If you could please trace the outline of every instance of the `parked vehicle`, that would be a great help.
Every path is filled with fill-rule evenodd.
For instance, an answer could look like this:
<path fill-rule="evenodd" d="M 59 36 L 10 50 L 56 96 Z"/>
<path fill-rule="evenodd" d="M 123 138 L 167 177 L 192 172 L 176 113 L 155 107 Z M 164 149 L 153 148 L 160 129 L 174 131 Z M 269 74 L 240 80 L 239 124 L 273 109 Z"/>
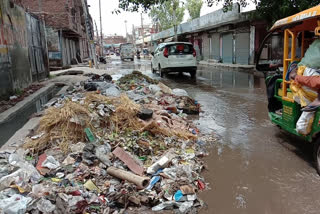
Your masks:
<path fill-rule="evenodd" d="M 314 145 L 314 157 L 316 170 L 320 175 L 320 112 L 319 108 L 313 113 L 312 118 L 304 118 L 307 112 L 301 111 L 302 106 L 298 102 L 303 103 L 300 97 L 295 95 L 298 91 L 294 87 L 295 81 L 289 78 L 290 71 L 295 71 L 294 66 L 298 66 L 298 69 L 302 69 L 302 75 L 306 75 L 307 68 L 297 64 L 297 62 L 306 61 L 310 55 L 305 54 L 314 45 L 308 46 L 320 37 L 320 5 L 288 17 L 277 21 L 272 28 L 260 47 L 257 57 L 256 69 L 264 73 L 266 78 L 266 84 L 268 99 L 268 109 L 271 122 L 286 131 L 300 137 Z M 311 62 L 319 64 L 319 59 Z M 311 55 L 313 57 L 319 57 L 319 54 Z M 305 125 L 306 134 L 302 134 Z M 312 67 L 307 66 L 309 71 Z M 317 90 L 313 93 L 317 94 Z"/>
<path fill-rule="evenodd" d="M 130 59 L 132 61 L 134 61 L 135 49 L 133 44 L 131 43 L 124 43 L 126 44 L 121 44 L 120 47 L 120 56 L 121 60 Z"/>
<path fill-rule="evenodd" d="M 174 72 L 186 72 L 190 73 L 190 74 L 193 79 L 196 75 L 197 65 L 196 56 L 196 52 L 191 43 L 181 42 L 171 42 L 167 43 L 163 43 L 159 44 L 155 51 L 151 53 L 152 57 L 151 62 L 151 69 L 154 74 L 157 70 L 162 78 L 165 73 Z"/>

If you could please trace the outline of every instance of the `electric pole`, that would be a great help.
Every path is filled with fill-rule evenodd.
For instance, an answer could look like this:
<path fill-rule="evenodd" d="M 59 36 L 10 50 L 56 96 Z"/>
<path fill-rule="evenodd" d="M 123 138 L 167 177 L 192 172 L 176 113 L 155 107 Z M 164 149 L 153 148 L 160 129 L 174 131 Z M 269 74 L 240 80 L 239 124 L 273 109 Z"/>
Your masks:
<path fill-rule="evenodd" d="M 125 26 L 126 36 L 126 42 L 128 42 L 128 38 L 127 27 L 127 20 L 123 21 L 125 22 Z"/>
<path fill-rule="evenodd" d="M 103 54 L 103 39 L 102 26 L 102 22 L 101 7 L 101 0 L 99 0 L 99 6 L 100 20 L 100 38 L 101 36 L 100 41 L 100 51 L 102 57 Z"/>
<path fill-rule="evenodd" d="M 135 28 L 133 23 L 132 25 L 132 35 L 134 46 L 135 50 L 136 48 L 136 41 Z"/>
<path fill-rule="evenodd" d="M 144 14 L 141 13 L 141 26 L 142 40 L 142 50 L 144 47 L 144 33 L 143 20 L 143 16 L 142 15 Z"/>

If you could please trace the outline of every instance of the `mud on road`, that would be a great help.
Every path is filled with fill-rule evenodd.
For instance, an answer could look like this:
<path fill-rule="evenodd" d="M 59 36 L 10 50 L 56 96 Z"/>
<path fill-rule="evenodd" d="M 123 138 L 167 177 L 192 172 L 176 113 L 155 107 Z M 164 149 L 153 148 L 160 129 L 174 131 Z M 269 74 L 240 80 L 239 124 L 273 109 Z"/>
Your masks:
<path fill-rule="evenodd" d="M 317 190 L 320 188 L 320 179 L 312 165 L 312 146 L 296 137 L 283 132 L 272 124 L 269 120 L 267 112 L 267 103 L 265 93 L 264 80 L 247 73 L 221 71 L 203 67 L 199 68 L 197 80 L 191 80 L 189 75 L 171 74 L 162 79 L 156 74 L 152 74 L 150 70 L 150 62 L 146 60 L 131 62 L 122 62 L 116 58 L 108 65 L 122 73 L 127 73 L 135 69 L 160 80 L 172 88 L 183 88 L 202 105 L 203 113 L 198 117 L 194 119 L 202 132 L 213 133 L 219 138 L 219 142 L 213 147 L 207 160 L 208 169 L 205 173 L 206 180 L 210 183 L 211 190 L 204 192 L 201 196 L 208 206 L 199 213 L 244 213 L 248 214 L 267 213 L 319 213 L 320 198 Z"/>

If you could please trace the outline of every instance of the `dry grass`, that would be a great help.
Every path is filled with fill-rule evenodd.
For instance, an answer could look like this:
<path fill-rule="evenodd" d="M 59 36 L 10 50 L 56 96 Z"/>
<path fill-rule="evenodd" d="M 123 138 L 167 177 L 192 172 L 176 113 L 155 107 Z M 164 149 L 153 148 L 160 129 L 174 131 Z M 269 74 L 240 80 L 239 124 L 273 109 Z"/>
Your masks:
<path fill-rule="evenodd" d="M 49 147 L 51 146 L 47 144 L 57 143 L 59 145 L 63 152 L 67 152 L 69 148 L 69 143 L 76 143 L 80 141 L 85 141 L 84 127 L 91 127 L 90 121 L 91 121 L 90 113 L 87 107 L 75 102 L 67 101 L 62 108 L 58 108 L 52 107 L 46 110 L 45 114 L 40 121 L 40 125 L 37 133 L 46 133 L 40 138 L 35 140 L 31 140 L 27 141 L 24 147 L 34 150 L 35 152 L 39 152 Z M 82 124 L 78 124 L 70 121 L 72 117 L 80 120 Z"/>

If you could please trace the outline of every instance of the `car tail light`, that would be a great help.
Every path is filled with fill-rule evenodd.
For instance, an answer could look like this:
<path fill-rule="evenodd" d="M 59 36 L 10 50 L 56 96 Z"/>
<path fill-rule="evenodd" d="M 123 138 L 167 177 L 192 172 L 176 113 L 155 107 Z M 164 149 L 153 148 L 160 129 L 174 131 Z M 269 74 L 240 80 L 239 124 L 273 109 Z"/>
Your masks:
<path fill-rule="evenodd" d="M 164 50 L 163 55 L 164 57 L 168 58 L 169 54 L 167 46 Z"/>
<path fill-rule="evenodd" d="M 193 57 L 196 57 L 196 52 L 194 48 L 193 49 Z"/>

